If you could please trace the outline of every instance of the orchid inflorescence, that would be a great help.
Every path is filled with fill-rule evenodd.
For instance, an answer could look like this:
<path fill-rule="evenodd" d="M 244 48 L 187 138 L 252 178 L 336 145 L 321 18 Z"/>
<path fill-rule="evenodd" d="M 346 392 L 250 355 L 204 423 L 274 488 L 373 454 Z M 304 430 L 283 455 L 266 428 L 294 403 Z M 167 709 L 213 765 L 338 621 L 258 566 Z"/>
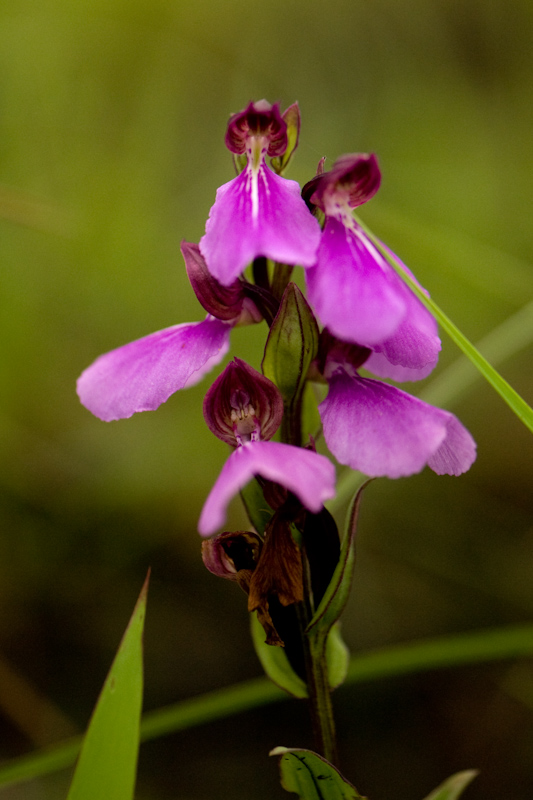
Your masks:
<path fill-rule="evenodd" d="M 303 418 L 305 405 L 315 396 L 308 388 L 315 382 L 328 388 L 318 407 L 326 447 L 339 463 L 370 476 L 396 478 L 417 473 L 427 465 L 438 474 L 458 475 L 469 469 L 475 458 L 474 439 L 453 414 L 430 405 L 384 381 L 367 377 L 360 369 L 397 382 L 424 379 L 436 365 L 441 345 L 435 320 L 391 266 L 385 252 L 410 275 L 406 267 L 383 245 L 379 247 L 353 215 L 353 209 L 369 201 L 379 189 L 381 174 L 375 154 L 343 154 L 328 171 L 321 160 L 316 174 L 303 188 L 282 176 L 299 142 L 300 118 L 297 103 L 282 112 L 262 99 L 230 117 L 225 139 L 238 175 L 218 189 L 200 244 L 182 242 L 181 249 L 192 288 L 207 314 L 204 321 L 174 325 L 100 356 L 77 380 L 81 403 L 106 422 L 158 407 L 176 391 L 196 384 L 228 354 L 232 328 L 267 321 L 268 331 L 261 373 L 238 358 L 230 362 L 208 390 L 202 411 L 209 429 L 233 449 L 203 507 L 198 528 L 204 538 L 223 528 L 228 502 L 255 478 L 268 519 L 262 524 L 245 499 L 254 531 L 225 532 L 204 542 L 204 563 L 215 574 L 237 581 L 248 594 L 250 610 L 256 610 L 269 644 L 287 646 L 293 668 L 305 677 L 304 658 L 292 644 L 300 606 L 317 607 L 335 570 L 340 548 L 336 526 L 323 504 L 335 495 L 335 467 L 327 456 L 318 452 Z M 290 278 L 295 266 L 304 268 L 307 298 Z"/>

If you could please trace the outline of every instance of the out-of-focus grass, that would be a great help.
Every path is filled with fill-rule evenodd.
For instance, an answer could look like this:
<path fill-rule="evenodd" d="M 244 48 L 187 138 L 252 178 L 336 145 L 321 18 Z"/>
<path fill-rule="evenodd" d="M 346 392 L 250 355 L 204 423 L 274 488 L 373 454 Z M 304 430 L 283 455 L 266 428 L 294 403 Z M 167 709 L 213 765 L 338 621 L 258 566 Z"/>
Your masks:
<path fill-rule="evenodd" d="M 72 726 L 84 727 L 146 568 L 153 566 L 146 635 L 147 708 L 257 675 L 242 597 L 201 569 L 195 525 L 204 498 L 227 453 L 202 423 L 201 401 L 208 382 L 171 398 L 160 410 L 120 422 L 103 424 L 77 404 L 74 378 L 100 353 L 164 326 L 202 317 L 178 254 L 180 239 L 199 240 L 217 186 L 234 176 L 223 142 L 225 119 L 253 98 L 300 102 L 303 119 L 302 141 L 289 175 L 303 183 L 313 174 L 319 158 L 351 151 L 377 151 L 383 171 L 383 188 L 361 216 L 402 258 L 471 341 L 479 340 L 532 300 L 533 282 L 531 103 L 533 11 L 526 1 L 441 0 L 296 2 L 216 2 L 5 0 L 0 10 L 0 307 L 1 361 L 0 646 L 5 660 L 57 707 Z M 428 472 L 407 481 L 375 482 L 365 498 L 360 523 L 357 583 L 344 628 L 351 647 L 363 649 L 409 638 L 532 618 L 531 440 L 524 429 L 485 385 L 479 383 L 453 407 L 479 442 L 478 462 L 463 479 L 439 478 Z M 339 710 L 344 772 L 374 800 L 397 794 L 422 797 L 448 773 L 470 766 L 483 769 L 469 796 L 493 800 L 529 797 L 533 773 L 531 715 L 501 689 L 509 684 L 503 672 L 488 667 L 453 678 L 416 678 L 358 695 Z M 148 746 L 141 760 L 139 797 L 273 796 L 278 778 L 265 756 L 272 745 L 308 745 L 305 711 L 266 711 L 183 738 Z M 5 757 L 61 735 L 53 726 L 22 733 L 15 712 L 0 725 Z M 505 378 L 532 402 L 531 349 L 524 348 L 501 367 Z M 258 367 L 265 330 L 260 326 L 233 333 L 234 352 Z M 444 339 L 441 369 L 457 359 L 457 349 Z M 65 796 L 55 784 L 42 783 L 43 797 Z M 242 526 L 243 514 L 235 503 L 231 525 Z"/>

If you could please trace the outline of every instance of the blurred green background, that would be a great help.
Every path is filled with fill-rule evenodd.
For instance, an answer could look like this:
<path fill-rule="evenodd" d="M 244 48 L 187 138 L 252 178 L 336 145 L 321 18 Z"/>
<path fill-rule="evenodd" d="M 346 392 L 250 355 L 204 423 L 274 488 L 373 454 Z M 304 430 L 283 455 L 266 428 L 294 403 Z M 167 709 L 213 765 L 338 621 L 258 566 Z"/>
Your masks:
<path fill-rule="evenodd" d="M 199 241 L 217 186 L 234 176 L 223 140 L 227 117 L 254 99 L 300 103 L 304 131 L 289 176 L 303 183 L 314 174 L 318 159 L 355 151 L 376 151 L 383 171 L 382 189 L 360 215 L 403 259 L 467 336 L 477 342 L 533 299 L 533 104 L 533 8 L 528 0 L 270 0 L 199 0 L 195 4 L 165 0 L 4 0 L 0 8 L 0 292 L 1 360 L 0 715 L 1 757 L 11 758 L 84 729 L 147 571 L 153 567 L 145 637 L 147 710 L 261 673 L 249 639 L 244 594 L 203 570 L 195 526 L 202 503 L 227 454 L 204 426 L 200 404 L 209 382 L 174 396 L 158 411 L 107 425 L 78 405 L 74 379 L 98 354 L 168 325 L 202 318 L 178 252 L 180 240 Z M 438 477 L 429 470 L 408 480 L 377 481 L 368 489 L 361 514 L 357 579 L 343 628 L 352 652 L 427 636 L 530 620 L 533 612 L 532 437 L 482 380 L 448 403 L 479 441 L 478 461 L 462 479 Z M 530 664 L 503 663 L 342 688 L 335 694 L 343 771 L 372 800 L 422 797 L 453 771 L 477 766 L 482 772 L 466 795 L 473 800 L 525 800 L 533 795 L 533 677 Z M 266 754 L 274 745 L 311 746 L 306 709 L 296 700 L 142 745 L 137 798 L 281 798 L 276 765 Z M 529 402 L 533 401 L 532 348 L 526 344 L 501 364 L 502 373 Z M 68 772 L 0 792 L 8 800 L 60 799 L 67 794 Z M 233 332 L 233 352 L 259 367 L 264 326 Z M 446 338 L 438 374 L 460 355 Z M 243 514 L 235 502 L 230 526 L 242 526 Z"/>

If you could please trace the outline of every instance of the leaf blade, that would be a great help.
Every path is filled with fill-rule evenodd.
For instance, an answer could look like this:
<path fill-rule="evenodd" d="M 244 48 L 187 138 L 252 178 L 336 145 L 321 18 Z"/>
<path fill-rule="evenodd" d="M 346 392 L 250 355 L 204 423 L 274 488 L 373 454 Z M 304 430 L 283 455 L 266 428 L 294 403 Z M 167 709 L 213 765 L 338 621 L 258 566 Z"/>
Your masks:
<path fill-rule="evenodd" d="M 309 750 L 280 747 L 276 747 L 269 754 L 281 757 L 279 762 L 282 787 L 289 792 L 295 792 L 303 800 L 366 800 L 357 791 L 353 785 L 345 779 L 337 769 L 325 759 Z"/>
<path fill-rule="evenodd" d="M 466 770 L 455 774 L 446 780 L 427 796 L 424 800 L 457 800 L 465 789 L 478 774 L 478 770 Z"/>
<path fill-rule="evenodd" d="M 142 702 L 143 678 L 142 638 L 146 608 L 148 581 L 147 577 L 91 718 L 83 743 L 67 800 L 92 800 L 96 797 L 111 797 L 115 800 L 133 800 L 140 735 L 140 721 Z"/>

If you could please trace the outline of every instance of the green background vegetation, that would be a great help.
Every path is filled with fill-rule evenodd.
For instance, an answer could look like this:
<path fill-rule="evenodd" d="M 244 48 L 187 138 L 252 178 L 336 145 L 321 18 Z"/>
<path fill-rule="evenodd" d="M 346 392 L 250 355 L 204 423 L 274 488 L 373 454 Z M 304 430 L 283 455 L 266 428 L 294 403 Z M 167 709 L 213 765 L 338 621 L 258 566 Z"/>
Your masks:
<path fill-rule="evenodd" d="M 208 382 L 171 398 L 160 410 L 106 425 L 78 405 L 74 379 L 98 354 L 168 325 L 203 317 L 187 281 L 178 243 L 199 240 L 217 186 L 233 177 L 232 161 L 223 144 L 226 118 L 253 99 L 300 103 L 304 132 L 288 176 L 303 183 L 314 174 L 318 159 L 355 151 L 375 151 L 383 172 L 382 188 L 360 217 L 396 251 L 470 340 L 478 341 L 533 301 L 532 5 L 524 0 L 306 0 L 172 2 L 168 0 L 3 0 L 0 9 L 0 727 L 1 757 L 11 758 L 84 729 L 147 571 L 153 567 L 145 635 L 146 672 L 145 707 L 149 709 L 260 674 L 249 638 L 244 594 L 203 570 L 195 525 L 204 499 L 226 456 L 225 446 L 213 438 L 202 421 L 201 402 Z M 427 636 L 530 620 L 533 612 L 532 437 L 482 380 L 460 395 L 452 379 L 445 377 L 446 402 L 478 440 L 478 460 L 466 477 L 441 479 L 428 470 L 408 480 L 374 482 L 367 491 L 361 512 L 356 583 L 344 623 L 344 636 L 353 652 Z M 450 773 L 473 766 L 482 771 L 466 795 L 473 800 L 527 800 L 533 792 L 533 680 L 530 664 L 521 662 L 434 673 L 339 689 L 335 695 L 343 771 L 372 800 L 422 797 Z M 311 746 L 305 707 L 292 701 L 142 745 L 137 793 L 139 800 L 282 797 L 275 762 L 265 756 L 275 745 Z M 532 313 L 524 318 L 522 343 L 500 367 L 505 378 L 532 403 Z M 65 798 L 69 773 L 0 792 L 8 800 Z M 265 328 L 258 326 L 233 332 L 233 352 L 258 367 Z M 460 355 L 446 338 L 437 376 Z M 236 502 L 229 528 L 245 522 Z"/>

